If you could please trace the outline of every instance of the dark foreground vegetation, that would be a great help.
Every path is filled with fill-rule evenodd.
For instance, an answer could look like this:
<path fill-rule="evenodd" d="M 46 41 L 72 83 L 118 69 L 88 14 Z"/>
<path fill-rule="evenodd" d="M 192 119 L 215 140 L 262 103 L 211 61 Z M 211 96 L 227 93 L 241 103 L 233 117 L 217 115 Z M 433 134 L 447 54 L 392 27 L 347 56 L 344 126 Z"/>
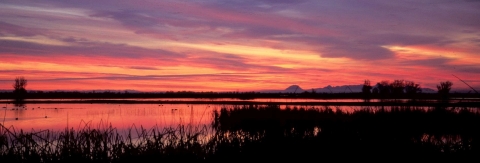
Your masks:
<path fill-rule="evenodd" d="M 69 128 L 62 131 L 17 131 L 12 127 L 0 125 L 0 161 L 5 162 L 118 162 L 163 161 L 174 162 L 192 161 L 207 162 L 256 161 L 261 160 L 270 161 L 277 160 L 304 161 L 308 160 L 325 161 L 333 159 L 337 161 L 348 160 L 376 160 L 387 161 L 400 160 L 417 161 L 421 160 L 430 161 L 451 159 L 457 162 L 461 160 L 479 160 L 480 148 L 480 113 L 475 108 L 407 107 L 367 107 L 351 112 L 346 112 L 330 107 L 310 107 L 281 109 L 277 106 L 259 106 L 251 105 L 226 108 L 213 112 L 214 118 L 211 126 L 196 127 L 188 126 L 161 129 L 157 127 L 148 129 L 133 127 L 124 132 L 110 126 L 93 128 L 88 124 L 78 129 Z"/>
<path fill-rule="evenodd" d="M 412 159 L 413 157 L 430 159 L 447 158 L 458 156 L 465 158 L 471 158 L 480 153 L 480 115 L 476 109 L 470 110 L 466 108 L 432 108 L 426 109 L 411 107 L 379 107 L 375 108 L 369 107 L 350 113 L 328 108 L 288 108 L 284 110 L 280 109 L 276 106 L 262 107 L 249 106 L 241 108 L 223 109 L 217 114 L 215 126 L 220 131 L 243 135 L 248 138 L 259 138 L 253 141 L 249 139 L 244 143 L 244 147 L 254 155 L 263 151 L 271 151 L 271 157 L 300 158 L 325 157 L 340 156 L 336 159 L 378 159 L 385 156 L 396 159 Z M 243 141 L 241 135 L 237 141 Z"/>

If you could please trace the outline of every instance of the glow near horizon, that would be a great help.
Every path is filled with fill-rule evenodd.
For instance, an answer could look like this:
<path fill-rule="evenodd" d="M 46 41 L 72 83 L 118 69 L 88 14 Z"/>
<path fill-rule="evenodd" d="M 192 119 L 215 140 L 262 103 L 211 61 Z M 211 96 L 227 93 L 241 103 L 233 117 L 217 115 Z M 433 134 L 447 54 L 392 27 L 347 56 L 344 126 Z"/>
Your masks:
<path fill-rule="evenodd" d="M 318 88 L 326 86 L 362 84 L 363 80 L 370 79 L 373 84 L 382 80 L 404 79 L 420 83 L 422 87 L 434 88 L 439 82 L 449 80 L 454 82 L 454 88 L 467 88 L 450 74 L 455 74 L 476 88 L 480 88 L 480 30 L 480 19 L 476 7 L 480 7 L 480 3 L 463 1 L 452 4 L 442 1 L 432 1 L 435 5 L 412 2 L 400 4 L 396 2 L 326 1 L 322 2 L 305 0 L 296 2 L 276 1 L 233 1 L 229 4 L 212 1 L 184 2 L 170 1 L 146 1 L 118 3 L 103 0 L 102 5 L 79 4 L 67 1 L 52 1 L 39 4 L 26 1 L 0 1 L 0 89 L 11 89 L 11 84 L 16 76 L 25 76 L 29 82 L 27 89 L 48 90 L 134 89 L 144 91 L 179 91 L 183 90 L 202 91 L 247 91 L 267 89 L 283 89 L 294 83 L 305 89 Z"/>

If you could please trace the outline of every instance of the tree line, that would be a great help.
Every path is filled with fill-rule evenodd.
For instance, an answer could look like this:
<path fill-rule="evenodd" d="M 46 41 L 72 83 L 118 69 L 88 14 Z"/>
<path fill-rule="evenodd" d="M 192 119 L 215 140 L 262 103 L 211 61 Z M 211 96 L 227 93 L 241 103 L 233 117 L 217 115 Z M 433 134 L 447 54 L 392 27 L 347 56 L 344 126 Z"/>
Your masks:
<path fill-rule="evenodd" d="M 369 80 L 365 80 L 362 89 L 362 93 L 367 94 L 373 93 L 374 94 L 413 94 L 422 93 L 422 90 L 419 84 L 412 81 L 400 80 L 394 80 L 393 82 L 387 81 L 389 80 L 384 80 L 376 84 L 375 87 L 371 86 L 371 82 Z M 448 94 L 450 91 L 452 87 L 453 83 L 449 81 L 444 81 L 446 82 L 440 82 L 440 84 L 436 86 L 439 94 Z"/>
<path fill-rule="evenodd" d="M 437 98 L 439 95 L 444 96 L 451 96 L 450 91 L 452 87 L 453 83 L 449 81 L 440 82 L 437 86 L 438 95 L 423 94 L 420 84 L 411 81 L 403 80 L 395 80 L 391 82 L 387 80 L 381 81 L 372 86 L 371 82 L 369 80 L 365 80 L 363 84 L 362 91 L 357 93 L 319 93 L 312 91 L 313 92 L 293 93 L 272 93 L 250 92 L 203 92 L 181 91 L 175 92 L 171 91 L 151 93 L 143 92 L 136 93 L 124 92 L 57 92 L 30 91 L 27 95 L 26 87 L 28 82 L 23 76 L 15 78 L 13 86 L 14 90 L 10 93 L 0 93 L 0 98 L 15 98 L 17 101 L 25 98 L 118 98 L 199 98 L 237 98 L 242 99 L 265 98 L 366 98 L 417 98 Z M 465 97 L 465 93 L 459 96 Z"/>
<path fill-rule="evenodd" d="M 422 90 L 421 85 L 412 81 L 400 80 L 395 80 L 392 82 L 385 80 L 379 82 L 374 86 L 372 86 L 370 81 L 369 80 L 365 80 L 363 85 L 362 88 L 362 94 L 363 94 L 368 97 L 369 96 L 373 94 L 377 95 L 386 96 L 400 96 L 404 95 L 413 96 L 417 94 L 422 93 Z M 441 82 L 436 86 L 438 94 L 443 95 L 441 96 L 446 96 L 449 94 L 453 84 L 451 81 L 444 81 L 446 82 Z"/>

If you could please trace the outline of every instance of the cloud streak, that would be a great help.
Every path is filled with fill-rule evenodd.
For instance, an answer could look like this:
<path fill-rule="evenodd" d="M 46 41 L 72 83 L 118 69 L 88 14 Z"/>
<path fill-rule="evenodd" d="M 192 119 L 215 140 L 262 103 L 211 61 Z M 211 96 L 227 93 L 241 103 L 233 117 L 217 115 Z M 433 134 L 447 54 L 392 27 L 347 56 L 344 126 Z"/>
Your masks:
<path fill-rule="evenodd" d="M 396 78 L 418 81 L 428 87 L 434 87 L 435 83 L 446 80 L 456 80 L 450 74 L 456 74 L 480 88 L 478 68 L 480 44 L 480 14 L 478 1 L 458 1 L 438 0 L 416 1 L 385 1 L 377 0 L 367 1 L 335 0 L 319 1 L 311 0 L 289 1 L 264 0 L 228 1 L 211 0 L 193 1 L 154 0 L 126 1 L 92 1 L 54 0 L 41 3 L 27 0 L 5 0 L 0 3 L 0 79 L 0 89 L 9 89 L 8 81 L 21 74 L 41 83 L 31 87 L 46 89 L 56 89 L 47 82 L 58 83 L 67 80 L 71 83 L 61 86 L 84 90 L 95 82 L 109 83 L 101 86 L 128 89 L 153 90 L 176 89 L 215 90 L 229 90 L 237 88 L 252 90 L 271 88 L 282 89 L 291 84 L 298 84 L 307 89 L 329 85 L 360 84 L 365 78 L 374 81 Z M 49 79 L 47 73 L 56 76 Z"/>

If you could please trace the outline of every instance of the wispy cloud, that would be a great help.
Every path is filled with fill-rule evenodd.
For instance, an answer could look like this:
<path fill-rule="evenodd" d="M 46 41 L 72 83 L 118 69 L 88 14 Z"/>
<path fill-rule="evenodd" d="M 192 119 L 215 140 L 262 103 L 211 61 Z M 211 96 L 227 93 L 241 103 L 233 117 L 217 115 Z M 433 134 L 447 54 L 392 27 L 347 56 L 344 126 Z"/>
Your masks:
<path fill-rule="evenodd" d="M 377 80 L 397 78 L 409 78 L 429 86 L 444 80 L 455 80 L 454 76 L 442 74 L 456 74 L 478 86 L 478 71 L 480 43 L 480 9 L 479 1 L 456 1 L 438 0 L 416 1 L 370 1 L 330 0 L 326 1 L 306 0 L 293 1 L 281 0 L 235 0 L 226 2 L 218 0 L 186 1 L 163 0 L 117 1 L 112 0 L 92 1 L 55 0 L 42 2 L 23 0 L 5 0 L 0 3 L 0 81 L 0 90 L 11 87 L 8 83 L 15 75 L 22 74 L 40 83 L 30 85 L 35 88 L 49 89 L 53 87 L 48 82 L 53 83 L 68 79 L 69 83 L 60 86 L 78 89 L 90 89 L 92 83 L 100 81 L 108 84 L 102 86 L 128 89 L 159 90 L 170 88 L 204 90 L 224 90 L 238 88 L 252 90 L 265 87 L 283 88 L 291 84 L 298 84 L 305 88 L 321 87 L 327 85 L 359 84 L 365 79 Z M 51 73 L 55 78 L 46 78 Z"/>

